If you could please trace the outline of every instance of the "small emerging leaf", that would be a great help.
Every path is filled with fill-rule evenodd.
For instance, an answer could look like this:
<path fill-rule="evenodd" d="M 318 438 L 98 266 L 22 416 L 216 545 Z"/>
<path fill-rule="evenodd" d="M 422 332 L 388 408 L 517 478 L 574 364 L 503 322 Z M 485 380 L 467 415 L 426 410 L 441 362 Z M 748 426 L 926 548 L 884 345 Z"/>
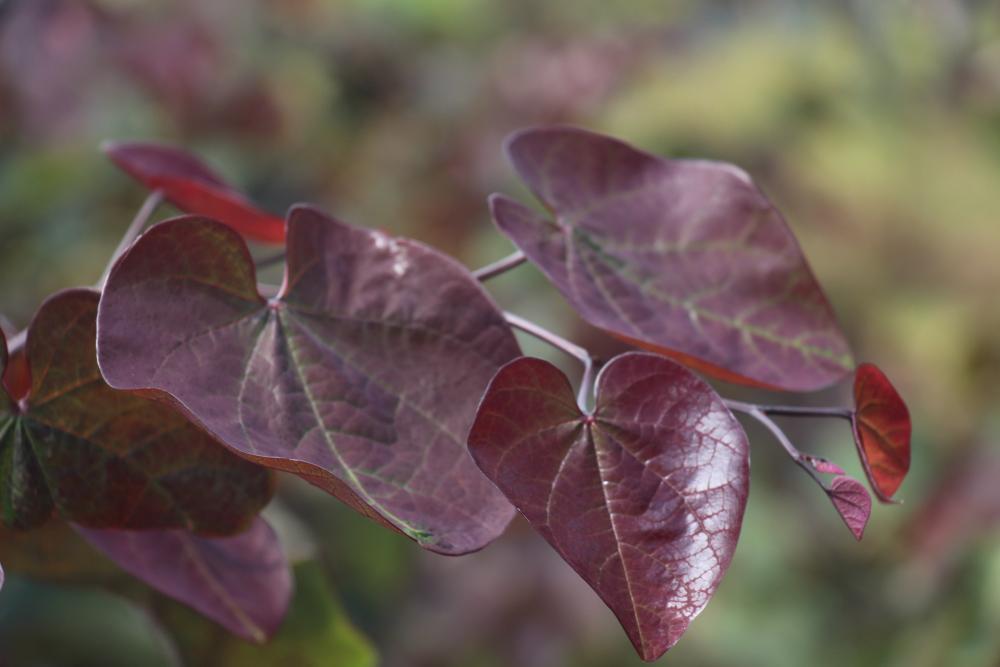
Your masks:
<path fill-rule="evenodd" d="M 839 476 L 834 478 L 827 493 L 838 513 L 857 540 L 861 540 L 871 512 L 871 498 L 868 492 L 862 484 L 848 476 Z"/>
<path fill-rule="evenodd" d="M 901 484 L 910 467 L 910 452 L 911 422 L 907 406 L 886 376 L 876 365 L 864 363 L 857 368 L 854 385 L 855 413 L 852 421 L 855 439 L 865 472 L 876 495 L 882 502 L 889 502 Z"/>
<path fill-rule="evenodd" d="M 133 532 L 76 528 L 83 538 L 127 572 L 159 591 L 186 604 L 246 640 L 262 643 L 274 634 L 285 615 L 292 592 L 291 574 L 276 534 L 262 518 L 257 517 L 245 533 L 226 538 L 201 538 L 182 530 Z"/>
<path fill-rule="evenodd" d="M 789 390 L 816 390 L 839 380 L 853 368 L 850 352 L 827 300 L 782 216 L 742 171 L 731 165 L 702 161 L 666 160 L 637 150 L 617 140 L 575 128 L 553 127 L 521 131 L 509 139 L 506 149 L 517 172 L 552 215 L 543 216 L 514 201 L 495 194 L 491 201 L 493 216 L 499 227 L 547 276 L 586 320 L 631 343 L 674 357 L 688 365 L 727 380 Z"/>
<path fill-rule="evenodd" d="M 10 401 L 2 390 L 0 404 L 0 517 L 5 525 L 26 530 L 41 525 L 56 511 L 62 518 L 93 527 L 143 529 L 180 527 L 211 534 L 228 534 L 243 528 L 273 495 L 273 476 L 265 470 L 240 459 L 164 404 L 108 387 L 98 370 L 95 347 L 98 294 L 94 290 L 76 289 L 57 293 L 42 305 L 29 327 L 26 345 L 12 356 L 23 358 L 31 385 L 18 402 Z M 15 366 L 6 366 L 5 381 Z"/>
<path fill-rule="evenodd" d="M 845 471 L 837 464 L 822 457 L 806 455 L 806 458 L 809 463 L 817 472 L 825 474 L 844 475 Z"/>
<path fill-rule="evenodd" d="M 372 519 L 399 530 L 433 551 L 457 555 L 481 548 L 501 534 L 514 512 L 501 493 L 477 470 L 464 444 L 479 396 L 499 367 L 519 353 L 512 331 L 488 295 L 465 268 L 423 244 L 345 225 L 309 207 L 296 207 L 289 215 L 286 275 L 281 295 L 267 302 L 258 294 L 253 264 L 243 239 L 221 224 L 201 218 L 178 218 L 153 227 L 133 245 L 111 272 L 100 307 L 99 360 L 106 379 L 118 388 L 163 390 L 191 416 L 239 454 L 265 465 L 298 474 Z"/>
<path fill-rule="evenodd" d="M 116 165 L 151 190 L 160 190 L 166 199 L 185 212 L 210 217 L 228 225 L 249 239 L 267 243 L 283 243 L 285 234 L 285 225 L 283 219 L 260 210 L 224 181 L 197 157 L 177 148 L 149 143 L 111 143 L 103 145 L 104 151 Z"/>
<path fill-rule="evenodd" d="M 611 360 L 597 379 L 597 403 L 593 416 L 581 414 L 568 380 L 553 364 L 525 357 L 509 363 L 496 375 L 485 394 L 469 438 L 469 448 L 482 470 L 615 613 L 642 658 L 651 661 L 673 646 L 715 592 L 731 560 L 741 528 L 749 484 L 749 452 L 744 430 L 711 387 L 688 370 L 662 356 L 631 352 Z"/>

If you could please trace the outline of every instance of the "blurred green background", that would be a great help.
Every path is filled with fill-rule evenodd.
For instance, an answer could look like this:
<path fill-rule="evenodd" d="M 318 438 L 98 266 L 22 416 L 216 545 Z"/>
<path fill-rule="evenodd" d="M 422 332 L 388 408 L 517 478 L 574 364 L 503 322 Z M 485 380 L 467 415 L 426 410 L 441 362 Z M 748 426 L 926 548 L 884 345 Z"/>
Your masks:
<path fill-rule="evenodd" d="M 1000 661 L 1000 307 L 1000 4 L 990 0 L 690 1 L 524 0 L 0 0 L 0 311 L 19 329 L 48 292 L 95 281 L 145 193 L 106 161 L 97 148 L 103 139 L 149 139 L 177 143 L 199 154 L 275 213 L 300 200 L 315 201 L 345 220 L 415 237 L 478 267 L 510 252 L 512 246 L 491 226 L 484 198 L 494 190 L 524 196 L 500 150 L 506 133 L 543 122 L 569 122 L 610 133 L 656 153 L 727 160 L 746 168 L 787 215 L 861 359 L 879 362 L 908 401 L 914 418 L 914 465 L 898 506 L 876 506 L 864 541 L 856 544 L 827 501 L 760 430 L 753 428 L 753 482 L 743 535 L 733 564 L 716 597 L 662 664 L 702 666 L 922 666 L 996 667 Z M 265 655 L 233 649 L 232 664 L 536 667 L 640 664 L 609 610 L 521 520 L 484 552 L 454 560 L 426 553 L 304 485 L 285 480 L 278 522 L 317 563 L 298 577 L 312 586 L 278 646 Z M 0 596 L 0 665 L 151 665 L 223 663 L 175 646 L 143 610 L 97 589 L 40 583 L 11 572 Z M 606 354 L 617 347 L 578 320 L 536 269 L 524 267 L 489 284 L 503 305 Z M 850 434 L 842 423 L 792 423 L 788 427 L 801 448 L 833 458 L 859 475 Z M 525 350 L 578 370 L 549 349 L 525 339 Z M 846 401 L 846 386 L 822 395 L 779 400 Z M 728 395 L 777 400 L 726 386 Z"/>

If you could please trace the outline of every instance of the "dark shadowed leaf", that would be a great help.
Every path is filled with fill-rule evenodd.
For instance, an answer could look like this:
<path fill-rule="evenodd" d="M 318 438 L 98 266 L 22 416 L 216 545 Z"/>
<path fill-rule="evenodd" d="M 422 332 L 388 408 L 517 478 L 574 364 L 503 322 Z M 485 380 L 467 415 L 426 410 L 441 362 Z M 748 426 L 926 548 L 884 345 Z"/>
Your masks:
<path fill-rule="evenodd" d="M 858 540 L 861 540 L 871 512 L 871 498 L 868 492 L 862 484 L 848 476 L 838 476 L 832 480 L 831 486 L 827 493 L 834 506 L 847 526 Z"/>
<path fill-rule="evenodd" d="M 30 326 L 23 354 L 30 372 L 30 391 L 17 403 L 0 404 L 0 507 L 4 524 L 18 528 L 35 528 L 56 512 L 63 518 L 93 527 L 142 529 L 182 527 L 210 534 L 227 534 L 244 528 L 273 493 L 273 474 L 237 457 L 170 408 L 155 401 L 109 388 L 102 378 L 97 365 L 95 344 L 98 292 L 78 288 L 57 293 L 42 305 Z"/>
<path fill-rule="evenodd" d="M 838 380 L 853 368 L 850 352 L 828 302 L 782 216 L 739 168 L 722 163 L 660 159 L 613 139 L 579 129 L 558 127 L 522 131 L 508 140 L 507 151 L 519 175 L 553 215 L 545 217 L 512 200 L 496 195 L 490 201 L 496 224 L 534 261 L 586 320 L 634 344 L 675 357 L 682 362 L 727 380 L 790 390 L 816 390 Z"/>
<path fill-rule="evenodd" d="M 294 594 L 287 616 L 274 636 L 263 646 L 246 643 L 228 634 L 179 605 L 159 605 L 156 616 L 168 630 L 186 664 L 196 664 L 210 655 L 213 667 L 344 667 L 374 667 L 377 657 L 370 643 L 353 625 L 337 602 L 319 565 L 314 562 L 297 564 L 294 570 Z"/>
<path fill-rule="evenodd" d="M 157 225 L 139 239 L 112 271 L 101 303 L 99 357 L 106 379 L 118 388 L 155 388 L 169 393 L 193 418 L 239 453 L 265 465 L 293 472 L 331 493 L 369 517 L 394 527 L 434 551 L 456 555 L 480 548 L 500 534 L 514 510 L 474 465 L 464 444 L 478 398 L 498 367 L 518 354 L 518 346 L 500 311 L 467 271 L 452 260 L 419 243 L 345 225 L 309 208 L 299 206 L 290 213 L 285 284 L 281 295 L 267 302 L 257 294 L 254 269 L 244 242 L 227 227 L 201 218 L 180 218 Z"/>
<path fill-rule="evenodd" d="M 159 591 L 188 605 L 240 637 L 259 644 L 274 634 L 284 617 L 292 594 L 292 577 L 277 535 L 262 518 L 257 517 L 246 532 L 234 536 L 221 538 L 202 538 L 182 530 L 160 531 L 121 531 L 78 528 L 78 532 L 92 545 L 127 572 Z"/>
<path fill-rule="evenodd" d="M 469 438 L 469 448 L 478 464 L 522 513 L 613 610 L 642 658 L 652 661 L 672 646 L 711 598 L 731 560 L 740 531 L 748 492 L 749 456 L 745 432 L 711 387 L 685 368 L 661 356 L 631 352 L 611 360 L 598 377 L 596 410 L 592 416 L 581 414 L 568 380 L 556 367 L 539 359 L 521 358 L 505 366 L 492 381 L 484 397 Z"/>
<path fill-rule="evenodd" d="M 110 142 L 103 146 L 104 151 L 116 165 L 151 190 L 160 190 L 166 199 L 185 212 L 207 216 L 229 225 L 249 239 L 267 243 L 280 243 L 284 240 L 285 228 L 283 219 L 260 210 L 224 181 L 196 156 L 173 147 L 149 143 L 122 143 Z"/>
<path fill-rule="evenodd" d="M 854 382 L 855 414 L 853 420 L 853 428 L 855 439 L 864 468 L 876 496 L 883 501 L 890 501 L 905 477 L 910 467 L 910 452 L 911 422 L 907 406 L 883 372 L 873 364 L 865 363 L 858 366 Z"/>

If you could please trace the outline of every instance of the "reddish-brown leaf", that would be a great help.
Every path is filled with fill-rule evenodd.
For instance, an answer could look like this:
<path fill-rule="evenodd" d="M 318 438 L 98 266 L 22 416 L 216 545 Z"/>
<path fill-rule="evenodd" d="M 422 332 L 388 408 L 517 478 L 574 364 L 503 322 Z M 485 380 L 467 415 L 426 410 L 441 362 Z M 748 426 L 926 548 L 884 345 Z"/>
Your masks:
<path fill-rule="evenodd" d="M 521 131 L 508 140 L 507 151 L 519 175 L 553 215 L 541 215 L 512 200 L 496 195 L 491 200 L 493 216 L 501 230 L 540 268 L 586 320 L 634 344 L 675 357 L 683 363 L 727 380 L 789 390 L 815 390 L 839 380 L 853 368 L 850 352 L 828 302 L 782 216 L 739 168 L 719 162 L 664 160 L 604 136 L 574 128 L 556 127 Z"/>
<path fill-rule="evenodd" d="M 876 495 L 882 502 L 889 502 L 901 484 L 910 467 L 911 422 L 907 406 L 883 372 L 874 364 L 864 363 L 857 368 L 854 385 L 855 413 L 852 421 L 855 439 L 865 472 Z"/>
<path fill-rule="evenodd" d="M 857 540 L 861 540 L 871 512 L 871 498 L 868 492 L 862 484 L 848 476 L 839 476 L 834 478 L 827 493 L 835 508 L 845 523 Z"/>
<path fill-rule="evenodd" d="M 484 396 L 468 441 L 474 459 L 519 510 L 613 610 L 642 658 L 652 661 L 672 646 L 711 598 L 731 560 L 740 531 L 749 485 L 749 455 L 745 432 L 712 388 L 688 370 L 663 356 L 631 352 L 613 359 L 602 371 L 597 382 L 597 405 L 592 417 L 580 412 L 568 380 L 556 367 L 539 359 L 521 358 L 506 365 L 493 380 Z"/>
<path fill-rule="evenodd" d="M 188 605 L 233 633 L 250 641 L 261 643 L 273 635 L 285 616 L 292 593 L 292 576 L 279 540 L 271 527 L 258 516 L 247 531 L 235 536 L 220 538 L 201 538 L 182 530 L 138 532 L 77 528 L 77 533 L 127 572 L 159 591 Z"/>
<path fill-rule="evenodd" d="M 267 302 L 257 292 L 253 263 L 243 240 L 223 225 L 201 218 L 180 218 L 155 226 L 136 242 L 112 271 L 101 302 L 99 352 L 101 368 L 112 387 L 165 390 L 193 418 L 244 457 L 302 476 L 371 518 L 398 529 L 431 550 L 452 554 L 477 550 L 499 535 L 514 513 L 512 507 L 471 461 L 464 442 L 481 393 L 500 366 L 520 353 L 501 312 L 467 269 L 423 244 L 342 224 L 309 207 L 296 207 L 289 216 L 286 276 L 281 295 Z"/>
<path fill-rule="evenodd" d="M 7 526 L 30 529 L 43 523 L 56 511 L 62 518 L 93 527 L 141 529 L 181 527 L 210 534 L 227 534 L 244 528 L 273 493 L 273 474 L 239 458 L 164 404 L 111 388 L 103 381 L 96 361 L 96 319 L 99 295 L 93 290 L 77 289 L 60 292 L 45 301 L 32 321 L 22 353 L 30 370 L 31 387 L 18 403 L 0 404 L 0 517 Z"/>
<path fill-rule="evenodd" d="M 151 190 L 160 190 L 166 199 L 185 212 L 210 217 L 228 225 L 249 239 L 267 243 L 283 243 L 285 236 L 285 225 L 283 219 L 260 210 L 195 156 L 177 148 L 149 143 L 106 143 L 102 149 L 116 165 Z"/>

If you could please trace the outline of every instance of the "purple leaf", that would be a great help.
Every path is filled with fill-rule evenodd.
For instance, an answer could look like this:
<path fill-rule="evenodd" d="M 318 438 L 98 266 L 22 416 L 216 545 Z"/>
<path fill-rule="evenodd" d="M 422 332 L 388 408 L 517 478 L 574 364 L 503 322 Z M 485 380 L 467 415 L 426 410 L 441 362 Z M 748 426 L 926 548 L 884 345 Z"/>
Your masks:
<path fill-rule="evenodd" d="M 671 356 L 686 364 L 726 380 L 788 390 L 815 390 L 833 383 L 854 368 L 851 355 L 828 302 L 783 218 L 740 169 L 730 165 L 703 161 L 671 161 L 641 152 L 619 141 L 580 129 L 556 127 L 521 131 L 508 140 L 507 150 L 516 170 L 553 216 L 544 216 L 498 194 L 491 199 L 492 215 L 502 231 L 540 268 L 586 320 L 631 343 Z"/>
<path fill-rule="evenodd" d="M 612 609 L 643 659 L 651 661 L 673 646 L 714 593 L 731 560 L 741 528 L 749 484 L 749 455 L 745 432 L 712 388 L 688 370 L 664 357 L 633 352 L 615 358 L 602 370 L 597 382 L 597 404 L 593 417 L 581 414 L 567 378 L 551 363 L 525 357 L 507 364 L 492 381 L 484 397 L 468 441 L 474 459 L 519 510 Z"/>
<path fill-rule="evenodd" d="M 241 238 L 223 225 L 200 218 L 180 218 L 155 226 L 135 243 L 111 272 L 100 308 L 99 360 L 106 379 L 116 388 L 155 388 L 169 393 L 192 418 L 243 456 L 272 467 L 292 472 L 333 494 L 367 516 L 395 528 L 434 551 L 456 555 L 481 548 L 500 534 L 514 513 L 504 497 L 477 469 L 464 445 L 478 398 L 499 367 L 519 353 L 515 338 L 493 301 L 463 267 L 423 244 L 345 225 L 311 208 L 297 207 L 289 214 L 286 280 L 280 296 L 267 302 L 257 294 L 253 263 Z"/>
<path fill-rule="evenodd" d="M 13 354 L 23 362 L 22 379 L 10 381 L 17 364 L 7 365 L 4 386 L 19 386 L 17 400 L 0 401 L 0 519 L 9 526 L 24 529 L 38 527 L 56 511 L 62 518 L 95 528 L 153 529 L 185 528 L 208 534 L 229 534 L 245 528 L 273 494 L 273 474 L 238 457 L 162 403 L 108 387 L 98 370 L 95 347 L 98 292 L 89 289 L 75 289 L 59 292 L 45 301 L 29 325 L 26 345 Z"/>
<path fill-rule="evenodd" d="M 210 217 L 228 225 L 250 239 L 267 243 L 280 243 L 284 241 L 285 225 L 281 218 L 259 210 L 241 194 L 226 183 L 196 156 L 173 147 L 149 143 L 119 143 L 111 142 L 104 145 L 103 150 L 117 166 L 152 190 L 160 190 L 166 199 L 185 212 Z"/>
<path fill-rule="evenodd" d="M 274 634 L 287 611 L 292 592 L 292 577 L 279 541 L 272 528 L 259 516 L 245 533 L 225 538 L 201 538 L 182 530 L 133 532 L 76 528 L 82 537 L 127 572 L 159 591 L 186 604 L 247 640 L 261 643 Z"/>
<path fill-rule="evenodd" d="M 872 502 L 869 494 L 865 487 L 857 481 L 847 476 L 839 476 L 834 478 L 827 493 L 844 522 L 854 535 L 857 540 L 861 540 L 870 515 Z"/>

